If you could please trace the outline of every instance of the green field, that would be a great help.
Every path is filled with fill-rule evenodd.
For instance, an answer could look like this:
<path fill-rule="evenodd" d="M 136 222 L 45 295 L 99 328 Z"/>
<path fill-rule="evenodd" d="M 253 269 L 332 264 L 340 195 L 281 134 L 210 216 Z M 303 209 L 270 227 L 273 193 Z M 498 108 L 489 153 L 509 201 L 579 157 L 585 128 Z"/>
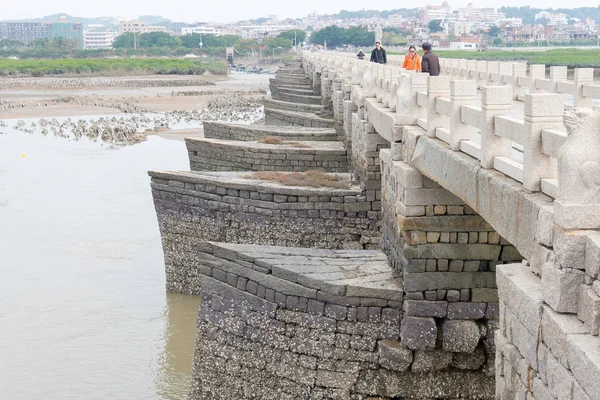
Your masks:
<path fill-rule="evenodd" d="M 600 50 L 561 49 L 540 52 L 524 51 L 520 50 L 510 51 L 484 51 L 480 52 L 466 51 L 434 51 L 439 57 L 448 58 L 459 58 L 483 60 L 496 61 L 527 61 L 528 64 L 545 64 L 548 66 L 552 66 L 585 67 L 600 67 Z"/>
<path fill-rule="evenodd" d="M 227 64 L 219 62 L 202 62 L 194 60 L 170 58 L 146 58 L 142 59 L 69 59 L 47 60 L 24 60 L 0 59 L 0 76 L 21 76 L 70 75 L 80 74 L 91 75 L 108 75 L 112 76 L 137 74 L 142 75 L 156 74 L 173 75 L 200 75 L 207 71 L 217 75 L 226 75 L 228 70 Z"/>

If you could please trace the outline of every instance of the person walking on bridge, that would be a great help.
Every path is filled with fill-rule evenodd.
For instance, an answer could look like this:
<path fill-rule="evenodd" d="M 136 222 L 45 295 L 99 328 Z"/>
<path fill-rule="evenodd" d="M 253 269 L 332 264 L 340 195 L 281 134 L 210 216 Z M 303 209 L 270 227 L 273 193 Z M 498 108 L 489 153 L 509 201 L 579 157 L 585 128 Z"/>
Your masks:
<path fill-rule="evenodd" d="M 432 45 L 428 42 L 424 42 L 422 45 L 425 54 L 423 55 L 422 60 L 422 66 L 421 71 L 425 73 L 429 73 L 430 76 L 439 76 L 441 68 L 440 67 L 439 58 L 431 51 Z"/>
<path fill-rule="evenodd" d="M 415 46 L 409 46 L 409 52 L 405 56 L 404 61 L 401 67 L 407 70 L 413 70 L 421 73 L 421 57 L 417 54 Z"/>
<path fill-rule="evenodd" d="M 387 60 L 386 53 L 385 49 L 382 48 L 380 42 L 376 42 L 375 47 L 372 51 L 370 61 L 373 62 L 381 64 L 387 64 Z"/>

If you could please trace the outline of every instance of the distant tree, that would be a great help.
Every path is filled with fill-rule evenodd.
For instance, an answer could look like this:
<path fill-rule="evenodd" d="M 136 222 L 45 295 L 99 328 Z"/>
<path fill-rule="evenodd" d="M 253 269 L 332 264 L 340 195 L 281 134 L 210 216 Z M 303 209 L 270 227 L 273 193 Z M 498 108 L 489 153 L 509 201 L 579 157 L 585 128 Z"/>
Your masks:
<path fill-rule="evenodd" d="M 388 45 L 396 45 L 407 44 L 408 42 L 407 38 L 393 32 L 383 32 L 382 42 L 387 46 Z"/>
<path fill-rule="evenodd" d="M 12 51 L 17 49 L 18 48 L 24 47 L 24 43 L 18 40 L 5 38 L 5 39 L 0 40 L 0 49 L 4 50 L 8 50 Z"/>
<path fill-rule="evenodd" d="M 121 49 L 134 48 L 134 34 L 131 32 L 126 32 L 116 37 L 112 45 L 114 49 Z"/>
<path fill-rule="evenodd" d="M 311 36 L 311 42 L 315 44 L 319 44 L 323 45 L 327 41 L 328 46 L 332 48 L 340 46 L 344 43 L 345 29 L 341 28 L 337 26 L 332 25 L 324 28 L 315 32 Z"/>
<path fill-rule="evenodd" d="M 428 26 L 431 32 L 434 33 L 443 31 L 444 28 L 441 25 L 441 21 L 439 20 L 433 20 L 429 22 Z"/>
<path fill-rule="evenodd" d="M 277 37 L 287 38 L 285 39 L 291 40 L 294 45 L 304 42 L 306 38 L 307 33 L 303 30 L 295 29 L 291 29 L 293 30 L 288 30 L 280 33 Z M 296 40 L 296 43 L 293 43 L 294 40 Z"/>
<path fill-rule="evenodd" d="M 540 18 L 536 20 L 535 23 L 538 24 L 545 26 L 549 25 L 550 21 L 546 18 Z"/>
<path fill-rule="evenodd" d="M 183 35 L 179 38 L 181 39 L 182 46 L 188 48 L 197 48 L 201 47 L 199 45 L 202 40 L 203 39 L 201 35 L 197 33 L 192 33 L 190 34 Z"/>
<path fill-rule="evenodd" d="M 164 47 L 181 47 L 181 39 L 178 37 L 172 36 L 165 32 L 151 32 L 147 33 L 140 34 L 138 39 L 137 44 L 139 48 Z"/>
<path fill-rule="evenodd" d="M 347 29 L 344 36 L 344 44 L 350 44 L 356 46 L 369 46 L 374 45 L 375 37 L 374 32 L 369 32 L 367 28 L 362 26 L 360 27 L 352 27 Z"/>
<path fill-rule="evenodd" d="M 268 49 L 282 48 L 287 49 L 291 48 L 292 46 L 292 42 L 288 39 L 287 38 L 278 36 L 279 37 L 268 38 L 263 41 L 263 45 L 266 45 Z"/>
<path fill-rule="evenodd" d="M 310 41 L 315 44 L 323 44 L 326 40 L 328 47 L 332 48 L 350 44 L 356 46 L 366 46 L 373 45 L 375 39 L 374 32 L 369 32 L 367 28 L 362 26 L 360 27 L 353 27 L 346 29 L 335 26 L 329 26 L 311 34 Z"/>
<path fill-rule="evenodd" d="M 498 47 L 502 46 L 503 42 L 501 38 L 496 38 L 491 41 L 491 42 L 493 46 Z"/>
<path fill-rule="evenodd" d="M 490 27 L 487 33 L 488 36 L 492 37 L 496 37 L 500 36 L 501 32 L 500 28 L 497 26 L 494 25 Z"/>

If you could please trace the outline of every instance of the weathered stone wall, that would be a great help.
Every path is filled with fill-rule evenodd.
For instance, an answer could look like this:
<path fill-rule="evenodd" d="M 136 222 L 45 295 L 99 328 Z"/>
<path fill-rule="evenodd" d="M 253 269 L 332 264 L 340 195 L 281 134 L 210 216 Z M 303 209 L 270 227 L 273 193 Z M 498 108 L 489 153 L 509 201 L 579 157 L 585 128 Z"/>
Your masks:
<path fill-rule="evenodd" d="M 521 264 L 499 266 L 498 273 L 498 284 L 500 299 L 500 328 L 496 333 L 497 358 L 496 365 L 496 398 L 503 400 L 524 398 L 539 399 L 562 399 L 591 400 L 600 398 L 600 360 L 598 353 L 600 341 L 582 321 L 580 315 L 556 312 L 550 305 L 544 303 L 544 280 L 533 274 L 528 266 Z M 598 291 L 587 294 L 592 298 L 597 322 L 600 303 Z M 575 289 L 565 293 L 573 300 L 579 295 Z M 563 287 L 573 283 L 576 278 L 570 281 L 562 280 Z M 584 283 L 582 289 L 589 290 Z"/>
<path fill-rule="evenodd" d="M 180 241 L 194 242 L 200 240 L 240 243 L 322 248 L 329 249 L 351 248 L 356 249 L 377 247 L 379 240 L 379 212 L 373 210 L 373 204 L 364 197 L 360 188 L 343 189 L 290 187 L 252 179 L 243 173 L 212 172 L 150 172 L 152 190 L 164 247 L 174 246 Z M 169 256 L 165 252 L 165 262 L 169 268 Z"/>
<path fill-rule="evenodd" d="M 202 301 L 199 314 L 197 343 L 194 359 L 190 397 L 196 399 L 361 399 L 372 396 L 391 398 L 492 398 L 493 378 L 479 372 L 482 356 L 472 358 L 465 351 L 482 348 L 487 340 L 488 330 L 472 321 L 450 320 L 439 327 L 432 325 L 434 319 L 421 321 L 420 330 L 409 322 L 416 318 L 408 317 L 402 322 L 402 292 L 398 281 L 388 280 L 387 286 L 371 285 L 372 277 L 348 280 L 344 276 L 348 264 L 358 264 L 354 270 L 377 271 L 375 275 L 391 274 L 385 258 L 380 252 L 322 251 L 256 246 L 231 246 L 216 244 L 197 244 L 192 252 L 197 263 Z M 431 351 L 436 339 L 442 343 L 443 351 Z M 321 273 L 328 265 L 330 275 Z M 342 275 L 331 274 L 336 268 Z M 295 261 L 301 258 L 303 263 L 302 267 Z"/>
<path fill-rule="evenodd" d="M 204 130 L 204 136 L 207 138 L 230 140 L 251 141 L 257 141 L 266 136 L 275 136 L 287 140 L 327 141 L 335 141 L 337 137 L 335 130 L 331 128 L 291 127 L 261 125 L 254 125 L 226 123 L 208 122 L 203 122 Z"/>
<path fill-rule="evenodd" d="M 346 152 L 341 143 L 335 142 L 301 142 L 302 147 L 293 147 L 299 142 L 290 142 L 286 144 L 267 144 L 255 142 L 226 141 L 211 139 L 195 139 L 185 138 L 191 171 L 291 171 L 300 172 L 310 170 L 322 170 L 328 172 L 348 172 Z"/>
<path fill-rule="evenodd" d="M 265 108 L 265 120 L 268 125 L 289 126 L 297 126 L 319 128 L 334 128 L 334 120 L 317 117 L 313 114 L 278 110 Z"/>
<path fill-rule="evenodd" d="M 272 109 L 284 110 L 289 111 L 309 113 L 323 112 L 324 108 L 322 105 L 304 104 L 273 100 L 265 99 L 264 98 L 263 103 L 265 107 Z"/>
<path fill-rule="evenodd" d="M 305 104 L 317 105 L 321 105 L 321 98 L 318 96 L 297 93 L 290 90 L 285 90 L 279 87 L 278 92 L 278 99 L 282 101 Z"/>
<path fill-rule="evenodd" d="M 367 198 L 375 203 L 379 212 L 381 209 L 381 173 L 379 155 L 380 149 L 389 147 L 389 143 L 382 139 L 373 129 L 372 125 L 367 121 L 360 119 L 359 113 L 352 113 L 352 155 L 351 160 L 353 172 L 365 193 Z"/>

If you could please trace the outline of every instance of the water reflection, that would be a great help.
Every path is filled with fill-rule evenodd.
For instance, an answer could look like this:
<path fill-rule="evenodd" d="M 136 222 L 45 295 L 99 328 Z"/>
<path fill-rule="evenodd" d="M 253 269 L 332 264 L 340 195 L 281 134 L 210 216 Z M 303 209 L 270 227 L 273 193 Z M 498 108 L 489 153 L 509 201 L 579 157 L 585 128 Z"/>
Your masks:
<path fill-rule="evenodd" d="M 195 344 L 196 318 L 200 300 L 199 296 L 167 293 L 166 317 L 165 342 L 164 351 L 159 359 L 159 368 L 156 383 L 157 394 L 162 398 L 176 400 L 183 399 L 187 396 L 190 385 L 190 376 Z"/>

